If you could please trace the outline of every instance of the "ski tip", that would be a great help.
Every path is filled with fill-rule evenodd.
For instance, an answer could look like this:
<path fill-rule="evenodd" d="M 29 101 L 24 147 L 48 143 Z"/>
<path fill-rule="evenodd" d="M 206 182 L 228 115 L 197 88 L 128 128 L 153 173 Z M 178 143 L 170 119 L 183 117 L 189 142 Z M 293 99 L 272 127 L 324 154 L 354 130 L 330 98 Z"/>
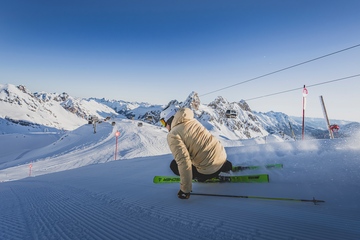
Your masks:
<path fill-rule="evenodd" d="M 158 183 L 158 176 L 154 176 L 153 179 L 153 183 Z"/>

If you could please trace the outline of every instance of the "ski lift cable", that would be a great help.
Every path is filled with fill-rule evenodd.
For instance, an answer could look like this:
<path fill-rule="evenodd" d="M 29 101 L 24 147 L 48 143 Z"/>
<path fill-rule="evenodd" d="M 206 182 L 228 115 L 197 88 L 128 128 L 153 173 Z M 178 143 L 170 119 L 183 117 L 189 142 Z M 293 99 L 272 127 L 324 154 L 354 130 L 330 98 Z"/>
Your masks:
<path fill-rule="evenodd" d="M 306 85 L 306 88 L 309 88 L 314 87 L 319 85 L 328 84 L 334 82 L 346 80 L 351 78 L 358 77 L 360 76 L 360 74 L 355 74 L 357 75 L 354 75 L 337 79 L 327 81 L 315 84 L 310 85 Z M 261 96 L 248 99 L 244 100 L 246 101 L 250 101 L 253 100 L 267 97 L 281 94 L 293 91 L 297 91 L 301 89 L 303 89 L 303 87 L 299 87 L 297 88 L 296 88 L 279 92 L 274 93 Z"/>
<path fill-rule="evenodd" d="M 302 65 L 321 59 L 327 57 L 355 48 L 360 46 L 360 44 L 358 44 L 347 48 L 336 51 L 325 55 L 308 60 L 294 65 L 277 70 L 260 76 L 243 81 L 226 87 L 221 88 L 217 90 L 212 91 L 198 96 L 200 96 L 200 97 L 224 90 L 230 88 L 234 87 L 238 85 L 246 83 L 252 81 L 280 72 L 296 67 Z"/>

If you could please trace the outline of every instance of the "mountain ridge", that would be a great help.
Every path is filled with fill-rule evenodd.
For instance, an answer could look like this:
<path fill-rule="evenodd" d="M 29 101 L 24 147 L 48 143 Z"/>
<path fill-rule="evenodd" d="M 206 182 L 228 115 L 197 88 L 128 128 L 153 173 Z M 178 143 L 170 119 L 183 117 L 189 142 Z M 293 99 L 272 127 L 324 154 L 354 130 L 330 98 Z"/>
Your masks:
<path fill-rule="evenodd" d="M 0 124 L 10 126 L 19 125 L 26 128 L 30 131 L 42 131 L 73 130 L 82 125 L 87 124 L 90 117 L 95 116 L 102 121 L 113 118 L 124 118 L 143 121 L 160 127 L 159 118 L 161 110 L 167 105 L 154 105 L 143 102 L 128 102 L 121 100 L 112 100 L 93 98 L 86 99 L 73 97 L 66 93 L 55 93 L 37 92 L 33 93 L 23 85 L 16 86 L 11 84 L 0 84 Z M 180 107 L 188 107 L 194 111 L 194 115 L 204 126 L 217 135 L 232 139 L 246 139 L 262 137 L 272 134 L 276 134 L 287 140 L 300 138 L 302 126 L 299 118 L 289 116 L 283 113 L 270 111 L 266 113 L 252 111 L 247 102 L 243 100 L 236 102 L 229 102 L 220 95 L 208 104 L 202 104 L 197 92 L 191 92 L 184 101 L 173 100 L 168 103 L 176 104 Z M 305 133 L 312 138 L 327 138 L 326 125 L 324 119 L 321 127 L 321 119 L 306 118 Z M 347 132 L 343 132 L 337 137 L 345 137 L 350 135 L 359 128 L 359 122 L 337 121 L 342 128 L 348 124 L 352 125 L 344 128 Z M 226 111 L 232 111 L 233 115 L 229 115 Z"/>

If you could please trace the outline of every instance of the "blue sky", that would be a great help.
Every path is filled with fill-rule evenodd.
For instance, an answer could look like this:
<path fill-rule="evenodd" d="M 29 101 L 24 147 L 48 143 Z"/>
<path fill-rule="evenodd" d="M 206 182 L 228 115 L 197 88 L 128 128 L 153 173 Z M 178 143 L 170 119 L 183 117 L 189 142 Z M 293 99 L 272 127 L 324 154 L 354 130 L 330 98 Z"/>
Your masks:
<path fill-rule="evenodd" d="M 165 104 L 174 99 L 182 101 L 193 91 L 199 93 L 202 103 L 209 103 L 219 95 L 232 102 L 248 99 L 345 77 L 360 74 L 360 46 L 329 57 L 211 94 L 207 93 L 336 51 L 360 44 L 360 1 L 354 0 L 332 1 L 251 0 L 239 1 L 214 1 L 210 0 L 174 1 L 159 0 L 155 1 L 119 0 L 103 1 L 97 0 L 77 1 L 14 0 L 0 2 L 0 82 L 27 86 L 31 91 L 66 92 L 75 97 L 91 97 Z M 309 88 L 306 115 L 310 117 L 323 117 L 319 97 L 323 95 L 330 118 L 360 121 L 360 113 L 353 103 L 359 103 L 360 76 L 349 79 Z M 302 92 L 299 90 L 247 102 L 254 111 L 279 111 L 290 115 L 302 116 Z"/>

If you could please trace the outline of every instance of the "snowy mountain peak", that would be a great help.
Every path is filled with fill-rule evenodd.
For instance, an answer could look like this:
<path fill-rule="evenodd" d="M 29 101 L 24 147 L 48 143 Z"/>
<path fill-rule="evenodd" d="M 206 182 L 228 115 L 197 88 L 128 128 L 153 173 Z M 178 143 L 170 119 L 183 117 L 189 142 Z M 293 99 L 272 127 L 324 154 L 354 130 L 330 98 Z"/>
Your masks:
<path fill-rule="evenodd" d="M 34 105 L 38 104 L 32 93 L 27 90 L 25 86 L 19 85 L 21 86 L 17 86 L 9 84 L 4 84 L 6 85 L 0 85 L 0 101 L 5 102 L 11 104 L 16 104 L 21 105 L 29 103 L 35 101 Z"/>
<path fill-rule="evenodd" d="M 234 102 L 230 103 L 223 97 L 219 96 L 212 102 L 207 105 L 212 110 L 208 110 L 208 113 L 201 116 L 200 119 L 204 120 L 207 119 L 220 131 L 225 131 L 231 133 L 232 138 L 236 138 L 245 139 L 263 136 L 269 135 L 266 131 L 257 119 L 257 118 L 252 112 L 245 101 L 238 102 Z"/>
<path fill-rule="evenodd" d="M 200 99 L 197 93 L 193 91 L 194 92 L 191 92 L 187 98 L 181 105 L 183 107 L 187 107 L 194 110 L 195 111 L 199 110 L 200 104 L 201 104 Z"/>

